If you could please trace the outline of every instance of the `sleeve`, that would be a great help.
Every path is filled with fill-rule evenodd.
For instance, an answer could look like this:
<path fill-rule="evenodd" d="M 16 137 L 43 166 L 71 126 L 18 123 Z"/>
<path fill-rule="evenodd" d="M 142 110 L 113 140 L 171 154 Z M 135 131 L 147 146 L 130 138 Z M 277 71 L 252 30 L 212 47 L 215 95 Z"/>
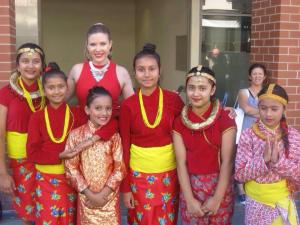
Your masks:
<path fill-rule="evenodd" d="M 106 141 L 110 139 L 117 131 L 118 133 L 118 123 L 116 119 L 115 118 L 111 118 L 109 122 L 105 125 L 99 129 L 95 131 L 95 135 L 99 136 L 102 140 Z"/>
<path fill-rule="evenodd" d="M 221 116 L 219 120 L 220 122 L 220 128 L 222 133 L 224 133 L 229 130 L 232 129 L 236 129 L 236 125 L 235 120 L 230 118 L 229 115 L 229 111 L 226 111 L 222 109 Z"/>
<path fill-rule="evenodd" d="M 182 127 L 181 124 L 181 117 L 180 115 L 176 117 L 173 124 L 173 132 L 175 132 L 179 134 L 180 136 L 181 134 Z"/>
<path fill-rule="evenodd" d="M 65 170 L 66 176 L 71 182 L 73 187 L 79 192 L 81 192 L 87 188 L 88 188 L 88 185 L 86 181 L 81 172 L 80 167 L 81 160 L 80 159 L 80 154 L 79 154 L 74 157 L 70 159 L 65 160 L 64 165 L 65 163 Z M 66 150 L 68 151 L 76 146 L 76 135 L 72 132 L 71 132 L 67 140 L 66 145 Z"/>
<path fill-rule="evenodd" d="M 243 183 L 250 180 L 254 180 L 259 177 L 264 175 L 269 172 L 269 170 L 263 158 L 262 154 L 258 153 L 254 153 L 253 144 L 253 140 L 251 137 L 250 129 L 246 129 L 242 134 L 239 142 L 235 163 L 235 175 L 234 175 L 236 180 Z"/>
<path fill-rule="evenodd" d="M 11 94 L 9 90 L 8 86 L 6 86 L 1 89 L 0 90 L 0 104 L 6 107 L 8 107 L 9 103 L 11 99 Z"/>
<path fill-rule="evenodd" d="M 43 139 L 41 129 L 42 129 L 40 117 L 40 112 L 35 112 L 30 118 L 30 119 L 28 127 L 28 136 L 26 145 L 27 157 L 30 162 L 40 164 L 49 165 L 58 164 L 62 161 L 59 158 L 59 154 L 55 151 L 48 151 L 44 148 L 43 143 Z"/>
<path fill-rule="evenodd" d="M 121 138 L 122 142 L 123 150 L 123 156 L 125 165 L 127 172 L 130 171 L 129 163 L 130 153 L 131 138 L 130 135 L 130 117 L 131 119 L 130 111 L 129 107 L 123 104 L 121 107 L 120 111 L 119 124 Z M 130 190 L 129 173 L 127 173 L 121 185 L 121 192 L 130 192 Z"/>
<path fill-rule="evenodd" d="M 295 131 L 290 132 L 292 133 L 289 137 L 289 154 L 287 158 L 283 151 L 281 152 L 279 160 L 277 163 L 272 165 L 272 169 L 274 169 L 277 173 L 283 177 L 287 178 L 289 180 L 294 181 L 296 185 L 300 186 L 300 135 L 297 130 Z"/>
<path fill-rule="evenodd" d="M 175 93 L 174 98 L 172 102 L 173 105 L 174 103 L 174 115 L 175 117 L 179 116 L 184 106 L 184 103 L 181 98 L 177 93 L 176 95 Z"/>
<path fill-rule="evenodd" d="M 87 122 L 87 117 L 85 113 L 83 111 L 79 106 L 73 106 L 72 105 L 71 110 L 73 117 L 73 125 L 71 129 L 72 130 L 77 128 L 81 126 Z"/>
<path fill-rule="evenodd" d="M 120 185 L 126 173 L 125 165 L 123 159 L 123 152 L 122 148 L 121 139 L 119 135 L 117 134 L 113 137 L 112 148 L 114 165 L 114 169 L 107 182 L 106 181 L 106 185 L 112 189 L 112 190 L 116 190 Z"/>

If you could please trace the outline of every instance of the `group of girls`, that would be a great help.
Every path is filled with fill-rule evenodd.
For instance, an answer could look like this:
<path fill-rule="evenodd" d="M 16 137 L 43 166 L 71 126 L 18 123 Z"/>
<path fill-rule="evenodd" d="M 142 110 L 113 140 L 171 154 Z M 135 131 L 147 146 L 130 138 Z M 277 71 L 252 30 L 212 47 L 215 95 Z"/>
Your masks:
<path fill-rule="evenodd" d="M 68 78 L 54 62 L 45 68 L 45 56 L 43 50 L 35 44 L 26 44 L 17 49 L 17 72 L 13 74 L 10 84 L 0 90 L 0 190 L 13 196 L 14 207 L 25 224 L 120 224 L 119 191 L 123 193 L 124 204 L 128 209 L 128 224 L 177 225 L 178 209 L 179 204 L 182 224 L 231 224 L 234 203 L 233 178 L 236 127 L 234 121 L 214 97 L 217 81 L 213 71 L 200 65 L 191 69 L 186 76 L 186 90 L 188 101 L 186 107 L 177 93 L 160 88 L 161 62 L 154 45 L 148 44 L 134 57 L 133 66 L 139 89 L 134 93 L 128 72 L 108 58 L 112 43 L 109 31 L 103 24 L 95 24 L 88 30 L 86 46 L 88 60 L 73 67 Z M 246 224 L 299 224 L 296 209 L 292 197 L 300 183 L 300 136 L 298 132 L 286 124 L 285 113 L 288 97 L 284 89 L 276 84 L 269 84 L 258 93 L 259 120 L 242 134 L 238 147 L 235 166 L 235 179 L 245 183 L 246 196 Z M 79 102 L 79 107 L 71 107 L 64 101 L 76 91 Z M 10 159 L 11 177 L 5 164 L 5 148 Z M 118 96 L 122 94 L 124 99 L 119 110 Z M 117 130 L 115 120 L 119 120 L 120 136 Z"/>

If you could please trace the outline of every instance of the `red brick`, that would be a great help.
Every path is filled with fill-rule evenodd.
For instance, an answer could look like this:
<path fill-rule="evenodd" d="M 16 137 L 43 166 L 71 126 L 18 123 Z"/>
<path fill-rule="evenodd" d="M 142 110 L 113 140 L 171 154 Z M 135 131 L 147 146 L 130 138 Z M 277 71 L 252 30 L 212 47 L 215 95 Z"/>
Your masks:
<path fill-rule="evenodd" d="M 263 46 L 263 40 L 255 40 L 254 42 L 254 46 Z"/>
<path fill-rule="evenodd" d="M 297 87 L 292 87 L 286 86 L 288 87 L 284 87 L 286 91 L 288 94 L 288 95 L 293 94 L 297 94 Z M 291 104 L 295 107 L 294 108 L 296 107 L 296 103 Z"/>
<path fill-rule="evenodd" d="M 0 36 L 0 43 L 2 44 L 6 44 L 15 43 L 16 42 L 16 38 L 11 36 Z"/>
<path fill-rule="evenodd" d="M 255 54 L 254 61 L 258 62 L 263 61 L 263 55 L 261 54 L 257 54 L 256 56 Z"/>
<path fill-rule="evenodd" d="M 264 31 L 260 33 L 260 38 L 262 39 L 266 39 L 270 37 L 270 32 L 268 31 Z"/>
<path fill-rule="evenodd" d="M 280 76 L 282 78 L 297 78 L 297 71 L 278 71 L 278 76 Z"/>
<path fill-rule="evenodd" d="M 259 24 L 261 20 L 261 17 L 254 17 L 256 18 L 252 18 L 252 24 Z"/>
<path fill-rule="evenodd" d="M 295 101 L 296 102 L 300 102 L 300 95 L 298 94 L 290 94 L 289 97 L 289 101 L 292 101 L 290 102 Z M 298 114 L 297 116 L 299 117 L 299 112 L 297 112 Z"/>
<path fill-rule="evenodd" d="M 266 8 L 270 6 L 270 1 L 268 0 L 263 1 L 261 2 L 261 6 L 262 8 Z"/>
<path fill-rule="evenodd" d="M 274 14 L 276 10 L 276 7 L 270 7 L 266 9 L 266 14 L 269 15 Z"/>
<path fill-rule="evenodd" d="M 298 40 L 296 39 L 280 39 L 279 41 L 279 45 L 282 46 L 289 46 L 293 47 L 298 46 Z"/>
<path fill-rule="evenodd" d="M 0 82 L 5 82 L 3 81 L 9 80 L 10 74 L 11 76 L 11 71 L 5 71 L 7 72 L 1 71 L 0 72 Z"/>
<path fill-rule="evenodd" d="M 298 62 L 298 56 L 292 55 L 278 55 L 278 61 L 283 62 L 291 62 L 293 63 Z"/>
<path fill-rule="evenodd" d="M 300 0 L 291 0 L 291 5 L 298 5 L 299 7 L 300 3 Z"/>
<path fill-rule="evenodd" d="M 14 59 L 12 55 L 12 54 L 7 53 L 9 54 L 1 54 L 0 52 L 0 62 L 9 62 L 14 61 Z"/>
<path fill-rule="evenodd" d="M 288 70 L 295 70 L 299 71 L 300 69 L 300 64 L 298 63 L 290 63 L 288 66 Z"/>
<path fill-rule="evenodd" d="M 0 15 L 9 15 L 10 12 L 9 7 L 5 6 L 1 6 L 0 9 Z"/>
<path fill-rule="evenodd" d="M 299 54 L 300 56 L 300 48 L 296 48 L 295 46 L 295 48 L 291 47 L 290 49 L 289 47 L 289 54 L 297 54 L 298 55 Z"/>
<path fill-rule="evenodd" d="M 270 16 L 266 15 L 268 16 L 262 16 L 261 19 L 261 23 L 266 23 L 270 22 Z"/>
<path fill-rule="evenodd" d="M 290 21 L 293 22 L 291 21 L 298 22 L 300 21 L 300 15 L 292 15 L 294 14 L 290 15 Z M 300 6 L 300 3 L 299 4 Z"/>
<path fill-rule="evenodd" d="M 267 23 L 269 24 L 265 24 L 265 29 L 266 31 L 270 30 L 274 30 L 275 28 L 275 24 L 273 23 Z"/>
<path fill-rule="evenodd" d="M 255 31 L 264 31 L 264 24 L 257 24 L 259 25 L 255 25 Z"/>
<path fill-rule="evenodd" d="M 281 23 L 280 24 L 280 29 L 283 30 L 299 30 L 299 23 L 295 22 L 289 22 L 291 23 L 283 22 Z"/>
<path fill-rule="evenodd" d="M 288 79 L 288 83 L 287 81 L 288 86 L 300 86 L 300 79 Z"/>
<path fill-rule="evenodd" d="M 300 38 L 300 31 L 290 31 L 290 38 Z"/>
<path fill-rule="evenodd" d="M 287 80 L 285 79 L 277 78 L 276 82 L 274 82 L 282 86 L 286 86 L 287 82 Z"/>
<path fill-rule="evenodd" d="M 274 46 L 274 42 L 275 44 L 274 39 L 266 39 L 268 40 L 264 40 L 264 46 Z"/>
<path fill-rule="evenodd" d="M 296 6 L 282 6 L 280 12 L 282 13 L 286 13 L 299 14 L 300 12 L 300 7 Z"/>
<path fill-rule="evenodd" d="M 274 60 L 273 55 L 264 55 L 263 57 L 263 61 L 266 62 L 266 61 L 269 62 L 273 62 Z"/>

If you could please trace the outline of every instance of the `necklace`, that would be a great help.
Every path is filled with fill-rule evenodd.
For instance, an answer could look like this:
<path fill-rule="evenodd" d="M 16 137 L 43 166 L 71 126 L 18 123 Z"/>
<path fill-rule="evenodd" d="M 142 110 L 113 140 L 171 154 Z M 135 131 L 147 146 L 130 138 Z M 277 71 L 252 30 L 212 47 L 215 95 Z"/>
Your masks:
<path fill-rule="evenodd" d="M 260 130 L 258 123 L 254 123 L 251 128 L 252 128 L 253 132 L 260 138 L 265 141 L 267 140 L 267 135 Z M 274 131 L 272 132 L 275 136 L 276 140 L 280 140 L 282 138 L 282 134 L 281 133 L 279 134 L 275 134 Z M 266 127 L 265 124 L 264 127 Z"/>
<path fill-rule="evenodd" d="M 11 88 L 19 95 L 23 97 L 24 97 L 24 92 L 22 88 L 20 86 L 18 82 L 19 82 L 19 77 L 20 77 L 18 73 L 19 72 L 14 72 L 11 76 L 9 82 Z M 35 99 L 41 97 L 42 97 L 43 92 L 40 92 L 40 90 L 36 90 L 38 91 L 31 92 L 29 93 L 31 98 L 31 99 Z"/>
<path fill-rule="evenodd" d="M 66 138 L 69 125 L 70 111 L 70 109 L 68 105 L 66 105 L 65 116 L 64 122 L 63 133 L 61 137 L 59 138 L 55 138 L 52 131 L 49 118 L 47 107 L 45 107 L 44 114 L 46 125 L 47 132 L 51 140 L 55 143 L 62 143 L 65 139 Z"/>
<path fill-rule="evenodd" d="M 98 82 L 102 79 L 106 71 L 107 71 L 110 64 L 110 61 L 108 61 L 108 63 L 101 68 L 96 68 L 92 62 L 93 61 L 89 61 L 90 70 L 95 80 Z"/>
<path fill-rule="evenodd" d="M 30 94 L 26 89 L 24 86 L 23 82 L 21 78 L 20 76 L 18 79 L 23 92 L 23 96 L 26 100 L 32 112 L 35 112 L 36 110 L 33 104 L 32 99 Z M 39 79 L 37 80 L 38 88 L 41 98 L 41 102 L 38 110 L 41 110 L 45 105 L 45 98 L 43 92 L 41 81 Z"/>
<path fill-rule="evenodd" d="M 189 120 L 188 115 L 188 106 L 184 106 L 184 107 L 181 113 L 181 118 L 184 125 L 189 128 L 193 130 L 197 130 L 202 129 L 212 124 L 215 120 L 219 114 L 220 110 L 220 104 L 218 100 L 217 100 L 213 102 L 213 108 L 211 113 L 209 117 L 204 121 L 199 123 L 195 123 Z"/>
<path fill-rule="evenodd" d="M 145 125 L 149 128 L 154 129 L 160 122 L 162 117 L 163 107 L 163 93 L 161 88 L 159 86 L 159 100 L 157 114 L 155 120 L 153 124 L 150 124 L 148 120 L 144 106 L 142 94 L 141 89 L 139 92 L 139 100 L 140 108 L 142 116 L 143 121 Z"/>

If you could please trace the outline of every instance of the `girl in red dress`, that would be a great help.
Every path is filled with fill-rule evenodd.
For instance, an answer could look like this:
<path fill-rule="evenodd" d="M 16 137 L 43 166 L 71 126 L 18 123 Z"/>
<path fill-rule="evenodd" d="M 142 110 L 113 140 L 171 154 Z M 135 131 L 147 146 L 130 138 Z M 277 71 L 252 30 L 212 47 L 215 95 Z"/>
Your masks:
<path fill-rule="evenodd" d="M 181 116 L 177 117 L 174 123 L 174 129 L 173 138 L 176 155 L 178 176 L 181 188 L 180 203 L 182 225 L 194 224 L 227 225 L 231 224 L 231 219 L 233 212 L 233 187 L 232 182 L 233 158 L 235 142 L 236 128 L 234 120 L 229 117 L 228 112 L 221 108 L 219 101 L 214 99 L 216 87 L 216 80 L 213 71 L 200 65 L 191 69 L 186 78 L 186 91 L 189 103 L 181 112 Z"/>
<path fill-rule="evenodd" d="M 0 90 L 0 181 L 0 191 L 13 196 L 13 206 L 19 217 L 23 219 L 23 224 L 30 224 L 34 217 L 34 205 L 33 198 L 34 188 L 35 170 L 34 165 L 27 160 L 26 151 L 26 145 L 28 125 L 29 119 L 32 113 L 41 109 L 46 105 L 41 83 L 39 77 L 45 65 L 45 56 L 43 51 L 38 45 L 31 43 L 25 43 L 17 51 L 16 62 L 17 68 L 10 78 L 10 83 Z M 9 158 L 10 167 L 12 170 L 12 176 L 9 175 L 6 167 L 5 156 L 6 150 Z"/>
<path fill-rule="evenodd" d="M 124 154 L 124 160 L 127 167 L 128 174 L 121 187 L 124 203 L 128 209 L 128 223 L 131 225 L 141 224 L 142 225 L 173 225 L 177 224 L 178 198 L 179 187 L 177 179 L 175 154 L 173 150 L 172 139 L 172 126 L 174 118 L 179 114 L 183 106 L 183 103 L 179 95 L 173 92 L 161 89 L 158 83 L 160 76 L 160 56 L 156 53 L 154 45 L 148 44 L 134 57 L 134 62 L 135 76 L 140 88 L 137 93 L 124 101 L 121 107 L 119 122 Z"/>
<path fill-rule="evenodd" d="M 27 146 L 27 154 L 28 160 L 34 164 L 37 171 L 35 184 L 36 196 L 35 200 L 36 210 L 35 225 L 42 225 L 47 224 L 56 225 L 64 225 L 75 224 L 76 206 L 76 194 L 73 189 L 68 183 L 65 176 L 64 166 L 59 156 L 61 152 L 65 149 L 65 145 L 66 139 L 70 130 L 76 127 L 81 123 L 79 120 L 79 110 L 75 107 L 71 108 L 65 103 L 65 99 L 67 92 L 67 78 L 55 63 L 50 63 L 42 77 L 42 81 L 44 89 L 48 102 L 44 110 L 38 111 L 32 115 L 29 124 Z"/>

